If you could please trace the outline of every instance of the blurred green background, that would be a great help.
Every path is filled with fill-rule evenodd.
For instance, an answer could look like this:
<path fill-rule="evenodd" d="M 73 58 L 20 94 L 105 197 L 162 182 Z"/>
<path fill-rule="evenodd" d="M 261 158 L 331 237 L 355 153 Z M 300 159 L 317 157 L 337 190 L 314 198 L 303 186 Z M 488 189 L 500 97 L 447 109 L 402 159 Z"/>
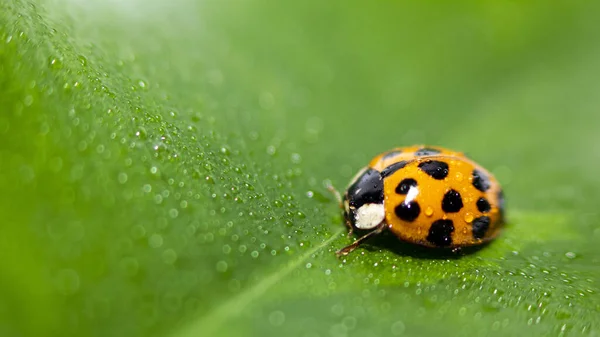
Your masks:
<path fill-rule="evenodd" d="M 362 2 L 348 1 L 148 1 L 6 0 L 0 4 L 0 336 L 415 336 L 600 335 L 600 222 L 598 211 L 600 199 L 600 81 L 599 5 L 584 1 L 529 2 L 467 1 Z M 489 246 L 463 257 L 443 256 L 393 241 L 387 245 L 367 245 L 341 261 L 333 252 L 349 242 L 336 204 L 323 186 L 328 180 L 342 189 L 354 173 L 378 152 L 415 143 L 440 145 L 463 151 L 496 174 L 506 190 L 509 223 L 503 235 Z"/>

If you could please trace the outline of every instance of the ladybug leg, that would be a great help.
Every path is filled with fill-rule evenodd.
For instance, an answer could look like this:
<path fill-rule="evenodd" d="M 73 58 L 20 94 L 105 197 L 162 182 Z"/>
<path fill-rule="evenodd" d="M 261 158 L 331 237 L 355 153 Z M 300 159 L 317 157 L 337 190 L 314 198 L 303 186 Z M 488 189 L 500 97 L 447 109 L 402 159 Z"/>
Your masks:
<path fill-rule="evenodd" d="M 338 203 L 339 207 L 343 209 L 343 204 L 341 195 L 338 190 L 337 190 L 331 185 L 327 185 L 327 189 L 333 194 L 335 198 Z"/>
<path fill-rule="evenodd" d="M 338 257 L 347 255 L 354 250 L 361 244 L 366 240 L 371 237 L 374 236 L 381 234 L 388 226 L 385 222 L 381 222 L 374 230 L 370 232 L 359 238 L 351 244 L 337 251 L 336 254 Z"/>
<path fill-rule="evenodd" d="M 333 194 L 338 204 L 341 209 L 344 209 L 344 207 L 341 195 L 337 189 L 331 185 L 327 185 L 327 189 Z M 350 220 L 346 217 L 346 213 L 344 211 L 345 224 L 348 228 L 348 237 L 352 236 L 354 228 L 353 227 Z"/>
<path fill-rule="evenodd" d="M 349 219 L 346 218 L 345 221 L 345 223 L 349 230 L 347 236 L 350 237 L 353 235 L 353 231 L 354 229 Z"/>

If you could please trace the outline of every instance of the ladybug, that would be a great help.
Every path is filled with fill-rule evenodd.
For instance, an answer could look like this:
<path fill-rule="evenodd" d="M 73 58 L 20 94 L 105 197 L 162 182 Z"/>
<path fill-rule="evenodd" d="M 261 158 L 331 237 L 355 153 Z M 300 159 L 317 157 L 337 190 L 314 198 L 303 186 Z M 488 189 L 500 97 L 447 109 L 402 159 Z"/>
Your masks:
<path fill-rule="evenodd" d="M 478 245 L 491 240 L 497 236 L 504 223 L 504 198 L 502 189 L 494 176 L 483 167 L 466 157 L 463 153 L 436 146 L 412 146 L 392 149 L 373 158 L 369 165 L 359 171 L 351 181 L 342 198 L 332 186 L 328 187 L 336 196 L 344 213 L 344 217 L 350 236 L 355 230 L 367 232 L 351 244 L 339 250 L 337 256 L 346 255 L 355 249 L 368 238 L 389 230 L 401 240 L 422 246 L 457 250 L 461 247 Z"/>

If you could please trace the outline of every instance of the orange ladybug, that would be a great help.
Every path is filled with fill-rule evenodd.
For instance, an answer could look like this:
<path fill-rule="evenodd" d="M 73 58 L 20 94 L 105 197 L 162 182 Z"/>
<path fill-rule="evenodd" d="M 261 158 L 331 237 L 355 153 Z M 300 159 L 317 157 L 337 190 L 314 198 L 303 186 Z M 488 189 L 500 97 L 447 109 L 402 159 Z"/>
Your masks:
<path fill-rule="evenodd" d="M 440 147 L 428 146 L 412 146 L 390 150 L 375 157 L 368 166 L 360 170 L 352 180 L 342 197 L 331 187 L 344 211 L 344 216 L 350 235 L 355 230 L 367 232 L 353 243 L 339 250 L 338 255 L 346 255 L 355 249 L 368 238 L 388 230 L 404 241 L 428 247 L 451 248 L 478 245 L 491 240 L 497 236 L 504 222 L 504 198 L 502 189 L 493 175 L 484 168 L 468 158 L 462 153 Z"/>

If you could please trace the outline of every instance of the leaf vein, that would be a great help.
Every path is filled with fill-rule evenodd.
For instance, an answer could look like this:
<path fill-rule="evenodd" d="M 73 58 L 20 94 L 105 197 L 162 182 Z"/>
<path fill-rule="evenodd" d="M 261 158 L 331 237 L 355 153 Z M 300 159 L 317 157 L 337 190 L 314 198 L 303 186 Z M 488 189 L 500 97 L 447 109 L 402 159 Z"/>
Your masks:
<path fill-rule="evenodd" d="M 179 329 L 171 336 L 175 337 L 210 336 L 217 330 L 230 318 L 237 316 L 244 309 L 254 300 L 262 295 L 278 282 L 299 266 L 311 256 L 327 246 L 344 232 L 343 228 L 334 233 L 331 237 L 324 241 L 319 245 L 301 255 L 296 259 L 291 261 L 284 267 L 275 271 L 261 281 L 222 304 L 204 316 L 190 322 Z"/>

